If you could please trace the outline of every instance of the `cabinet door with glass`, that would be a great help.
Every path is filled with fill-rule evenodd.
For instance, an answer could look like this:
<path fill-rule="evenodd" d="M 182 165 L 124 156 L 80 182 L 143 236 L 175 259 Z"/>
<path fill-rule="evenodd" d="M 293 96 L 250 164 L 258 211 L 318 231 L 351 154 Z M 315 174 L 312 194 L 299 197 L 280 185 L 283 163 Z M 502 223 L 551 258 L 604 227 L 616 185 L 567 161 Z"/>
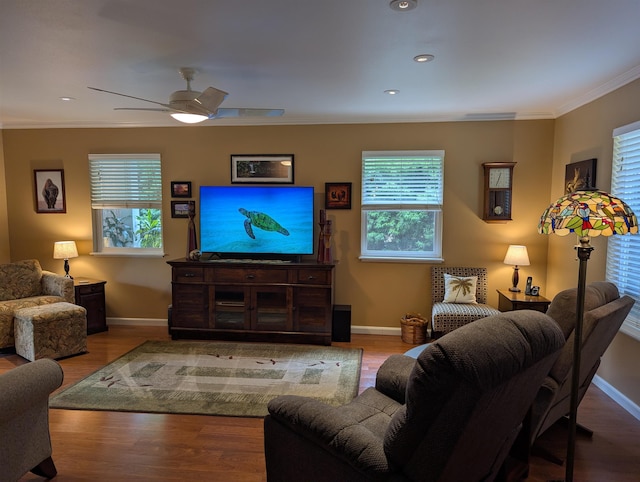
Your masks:
<path fill-rule="evenodd" d="M 292 305 L 291 301 L 292 293 L 292 288 L 285 286 L 256 286 L 251 288 L 251 300 L 250 307 L 251 329 L 259 331 L 291 331 L 292 327 Z"/>
<path fill-rule="evenodd" d="M 242 286 L 215 285 L 211 287 L 213 294 L 212 312 L 210 317 L 212 321 L 212 328 L 222 330 L 245 330 L 250 329 L 250 310 L 251 296 L 250 289 Z"/>

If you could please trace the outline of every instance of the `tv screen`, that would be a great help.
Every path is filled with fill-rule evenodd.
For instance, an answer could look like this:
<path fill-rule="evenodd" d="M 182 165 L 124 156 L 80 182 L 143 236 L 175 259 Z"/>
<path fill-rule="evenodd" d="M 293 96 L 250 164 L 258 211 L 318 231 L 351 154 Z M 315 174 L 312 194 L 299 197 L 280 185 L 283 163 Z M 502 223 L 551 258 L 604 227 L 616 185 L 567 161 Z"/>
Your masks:
<path fill-rule="evenodd" d="M 292 186 L 200 186 L 200 224 L 201 252 L 206 253 L 215 253 L 233 257 L 258 255 L 306 255 L 313 254 L 314 242 L 313 227 L 314 219 L 314 187 Z"/>

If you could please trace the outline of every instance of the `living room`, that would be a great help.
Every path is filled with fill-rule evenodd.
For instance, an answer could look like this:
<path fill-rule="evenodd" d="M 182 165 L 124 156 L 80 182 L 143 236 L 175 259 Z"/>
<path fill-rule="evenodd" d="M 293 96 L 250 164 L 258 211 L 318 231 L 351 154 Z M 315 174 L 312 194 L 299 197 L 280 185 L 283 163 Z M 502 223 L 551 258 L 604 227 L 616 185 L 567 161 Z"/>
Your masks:
<path fill-rule="evenodd" d="M 549 204 L 563 194 L 566 164 L 596 157 L 598 187 L 607 191 L 610 186 L 614 129 L 640 120 L 640 80 L 633 80 L 553 119 L 517 120 L 285 125 L 212 125 L 164 127 L 99 127 L 3 128 L 0 140 L 0 182 L 6 195 L 0 198 L 0 262 L 37 258 L 45 269 L 63 273 L 61 260 L 52 259 L 53 242 L 72 238 L 77 242 L 79 257 L 71 260 L 71 275 L 105 280 L 108 324 L 136 326 L 165 325 L 171 297 L 171 268 L 165 261 L 186 256 L 187 220 L 170 217 L 170 181 L 190 181 L 195 194 L 202 185 L 230 185 L 230 155 L 235 154 L 294 154 L 296 185 L 315 186 L 317 210 L 323 207 L 325 182 L 352 182 L 353 202 L 351 210 L 327 210 L 328 218 L 334 222 L 333 253 L 335 261 L 335 304 L 351 304 L 353 333 L 399 337 L 399 318 L 407 311 L 431 313 L 429 265 L 424 263 L 377 263 L 360 261 L 360 220 L 361 154 L 366 150 L 444 149 L 445 155 L 443 226 L 444 264 L 454 266 L 485 266 L 489 274 L 489 304 L 497 306 L 496 290 L 509 287 L 513 268 L 502 263 L 509 244 L 527 245 L 531 264 L 521 269 L 521 277 L 530 276 L 549 300 L 559 291 L 576 286 L 578 268 L 574 254 L 572 237 L 543 236 L 537 233 L 539 217 Z M 162 161 L 165 258 L 130 258 L 93 256 L 88 155 L 98 153 L 141 153 L 160 152 Z M 597 375 L 615 396 L 629 404 L 627 409 L 638 416 L 640 403 L 640 386 L 636 368 L 640 362 L 640 342 L 620 332 L 605 354 Z M 481 217 L 483 194 L 482 162 L 515 161 L 513 185 L 513 221 L 495 224 L 485 223 Z M 41 214 L 34 211 L 33 173 L 34 169 L 64 169 L 66 214 Z M 606 238 L 592 240 L 595 250 L 589 263 L 588 281 L 605 279 Z"/>

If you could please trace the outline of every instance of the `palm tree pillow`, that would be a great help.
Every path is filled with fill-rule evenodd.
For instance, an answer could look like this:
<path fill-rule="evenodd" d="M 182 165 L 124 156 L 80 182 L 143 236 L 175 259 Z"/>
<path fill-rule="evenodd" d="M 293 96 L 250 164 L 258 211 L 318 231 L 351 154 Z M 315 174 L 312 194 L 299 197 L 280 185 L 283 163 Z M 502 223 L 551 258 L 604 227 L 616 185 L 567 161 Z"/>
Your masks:
<path fill-rule="evenodd" d="M 454 276 L 444 273 L 445 287 L 445 293 L 443 301 L 446 303 L 477 303 L 476 296 L 476 292 L 477 276 L 463 277 Z"/>

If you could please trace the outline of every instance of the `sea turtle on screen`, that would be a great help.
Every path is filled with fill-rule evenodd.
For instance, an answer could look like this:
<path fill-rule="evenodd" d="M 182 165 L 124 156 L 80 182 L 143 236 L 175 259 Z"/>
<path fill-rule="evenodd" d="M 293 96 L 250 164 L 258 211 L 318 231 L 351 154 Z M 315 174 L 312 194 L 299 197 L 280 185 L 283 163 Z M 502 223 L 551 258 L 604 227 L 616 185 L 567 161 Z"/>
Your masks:
<path fill-rule="evenodd" d="M 239 212 L 248 218 L 244 222 L 245 230 L 249 237 L 255 239 L 252 226 L 259 228 L 266 231 L 275 231 L 286 236 L 289 236 L 289 231 L 283 227 L 276 221 L 268 215 L 257 211 L 248 211 L 243 208 L 239 208 Z"/>

